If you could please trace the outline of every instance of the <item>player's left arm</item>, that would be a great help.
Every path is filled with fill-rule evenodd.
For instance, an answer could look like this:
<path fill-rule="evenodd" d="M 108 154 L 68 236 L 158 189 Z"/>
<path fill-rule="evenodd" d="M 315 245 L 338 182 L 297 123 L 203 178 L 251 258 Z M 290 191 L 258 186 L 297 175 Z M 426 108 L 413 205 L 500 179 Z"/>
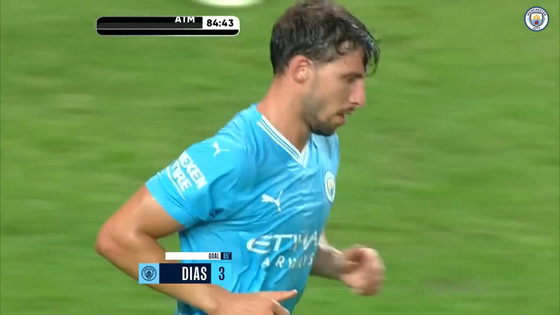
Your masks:
<path fill-rule="evenodd" d="M 311 270 L 311 275 L 332 279 L 336 279 L 340 280 L 353 290 L 354 293 L 367 296 L 378 294 L 384 281 L 385 268 L 382 260 L 378 253 L 373 249 L 362 246 L 355 246 L 346 250 L 342 251 L 335 248 L 328 243 L 325 233 L 323 232 L 320 239 L 318 247 Z"/>
<path fill-rule="evenodd" d="M 324 230 L 321 235 L 311 270 L 311 275 L 332 279 L 340 280 L 353 290 L 354 293 L 367 296 L 378 294 L 384 281 L 385 268 L 382 260 L 378 253 L 373 249 L 362 246 L 357 246 L 341 251 L 332 246 L 328 243 Z M 335 164 L 338 165 L 340 158 L 340 148 L 337 134 L 329 138 L 332 150 L 332 154 L 335 158 Z"/>
<path fill-rule="evenodd" d="M 343 259 L 343 255 L 341 251 L 331 246 L 327 241 L 325 233 L 323 232 L 320 237 L 317 251 L 315 254 L 311 271 L 311 275 L 332 279 L 339 279 L 343 270 L 354 268 L 356 263 L 346 261 Z"/>

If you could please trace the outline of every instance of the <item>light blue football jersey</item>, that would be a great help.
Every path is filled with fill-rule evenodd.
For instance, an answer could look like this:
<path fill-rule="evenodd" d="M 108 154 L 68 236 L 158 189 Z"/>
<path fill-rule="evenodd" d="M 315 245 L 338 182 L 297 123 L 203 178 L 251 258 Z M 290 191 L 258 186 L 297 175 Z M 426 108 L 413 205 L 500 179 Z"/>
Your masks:
<path fill-rule="evenodd" d="M 339 165 L 339 146 L 336 134 L 328 137 L 313 134 L 302 153 L 286 140 L 257 109 L 256 103 L 240 112 L 212 137 L 192 145 L 167 167 L 156 174 L 146 182 L 148 190 L 167 212 L 186 228 L 179 233 L 181 252 L 232 252 L 232 267 L 233 279 L 227 290 L 237 293 L 268 291 L 298 290 L 298 296 L 281 303 L 292 313 L 305 288 L 319 240 L 335 198 L 335 182 Z M 206 314 L 179 301 L 176 315 Z"/>

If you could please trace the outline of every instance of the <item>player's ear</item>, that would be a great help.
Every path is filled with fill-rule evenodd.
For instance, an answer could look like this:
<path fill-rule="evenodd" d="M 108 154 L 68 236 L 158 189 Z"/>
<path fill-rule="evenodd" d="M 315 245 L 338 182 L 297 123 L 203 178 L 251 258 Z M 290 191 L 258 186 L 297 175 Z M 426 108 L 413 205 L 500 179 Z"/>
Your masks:
<path fill-rule="evenodd" d="M 311 74 L 312 66 L 311 61 L 307 58 L 298 54 L 297 56 L 293 57 L 290 62 L 288 66 L 288 73 L 292 78 L 296 82 L 302 84 L 306 82 L 309 78 Z"/>

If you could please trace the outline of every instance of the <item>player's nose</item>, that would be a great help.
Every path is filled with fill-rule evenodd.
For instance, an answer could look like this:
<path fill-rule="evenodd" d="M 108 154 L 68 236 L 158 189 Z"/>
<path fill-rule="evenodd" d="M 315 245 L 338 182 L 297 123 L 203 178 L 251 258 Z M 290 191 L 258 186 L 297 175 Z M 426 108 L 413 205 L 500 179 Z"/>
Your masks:
<path fill-rule="evenodd" d="M 365 80 L 358 80 L 354 86 L 354 87 L 351 94 L 350 101 L 353 106 L 360 107 L 366 105 Z"/>

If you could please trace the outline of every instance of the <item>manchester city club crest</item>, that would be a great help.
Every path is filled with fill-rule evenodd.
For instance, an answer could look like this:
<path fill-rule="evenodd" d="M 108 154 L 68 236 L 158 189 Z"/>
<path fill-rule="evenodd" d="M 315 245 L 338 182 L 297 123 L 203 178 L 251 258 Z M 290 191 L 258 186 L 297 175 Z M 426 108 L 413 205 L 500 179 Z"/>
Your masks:
<path fill-rule="evenodd" d="M 526 26 L 531 30 L 536 32 L 544 30 L 548 24 L 549 20 L 549 16 L 547 12 L 544 8 L 540 7 L 532 7 L 526 12 L 524 17 Z"/>
<path fill-rule="evenodd" d="M 157 272 L 155 268 L 151 266 L 146 266 L 142 269 L 141 273 L 142 277 L 145 281 L 150 281 L 154 280 L 157 274 Z"/>
<path fill-rule="evenodd" d="M 334 200 L 336 189 L 335 177 L 331 171 L 327 171 L 325 174 L 325 191 L 327 199 L 332 203 Z"/>

